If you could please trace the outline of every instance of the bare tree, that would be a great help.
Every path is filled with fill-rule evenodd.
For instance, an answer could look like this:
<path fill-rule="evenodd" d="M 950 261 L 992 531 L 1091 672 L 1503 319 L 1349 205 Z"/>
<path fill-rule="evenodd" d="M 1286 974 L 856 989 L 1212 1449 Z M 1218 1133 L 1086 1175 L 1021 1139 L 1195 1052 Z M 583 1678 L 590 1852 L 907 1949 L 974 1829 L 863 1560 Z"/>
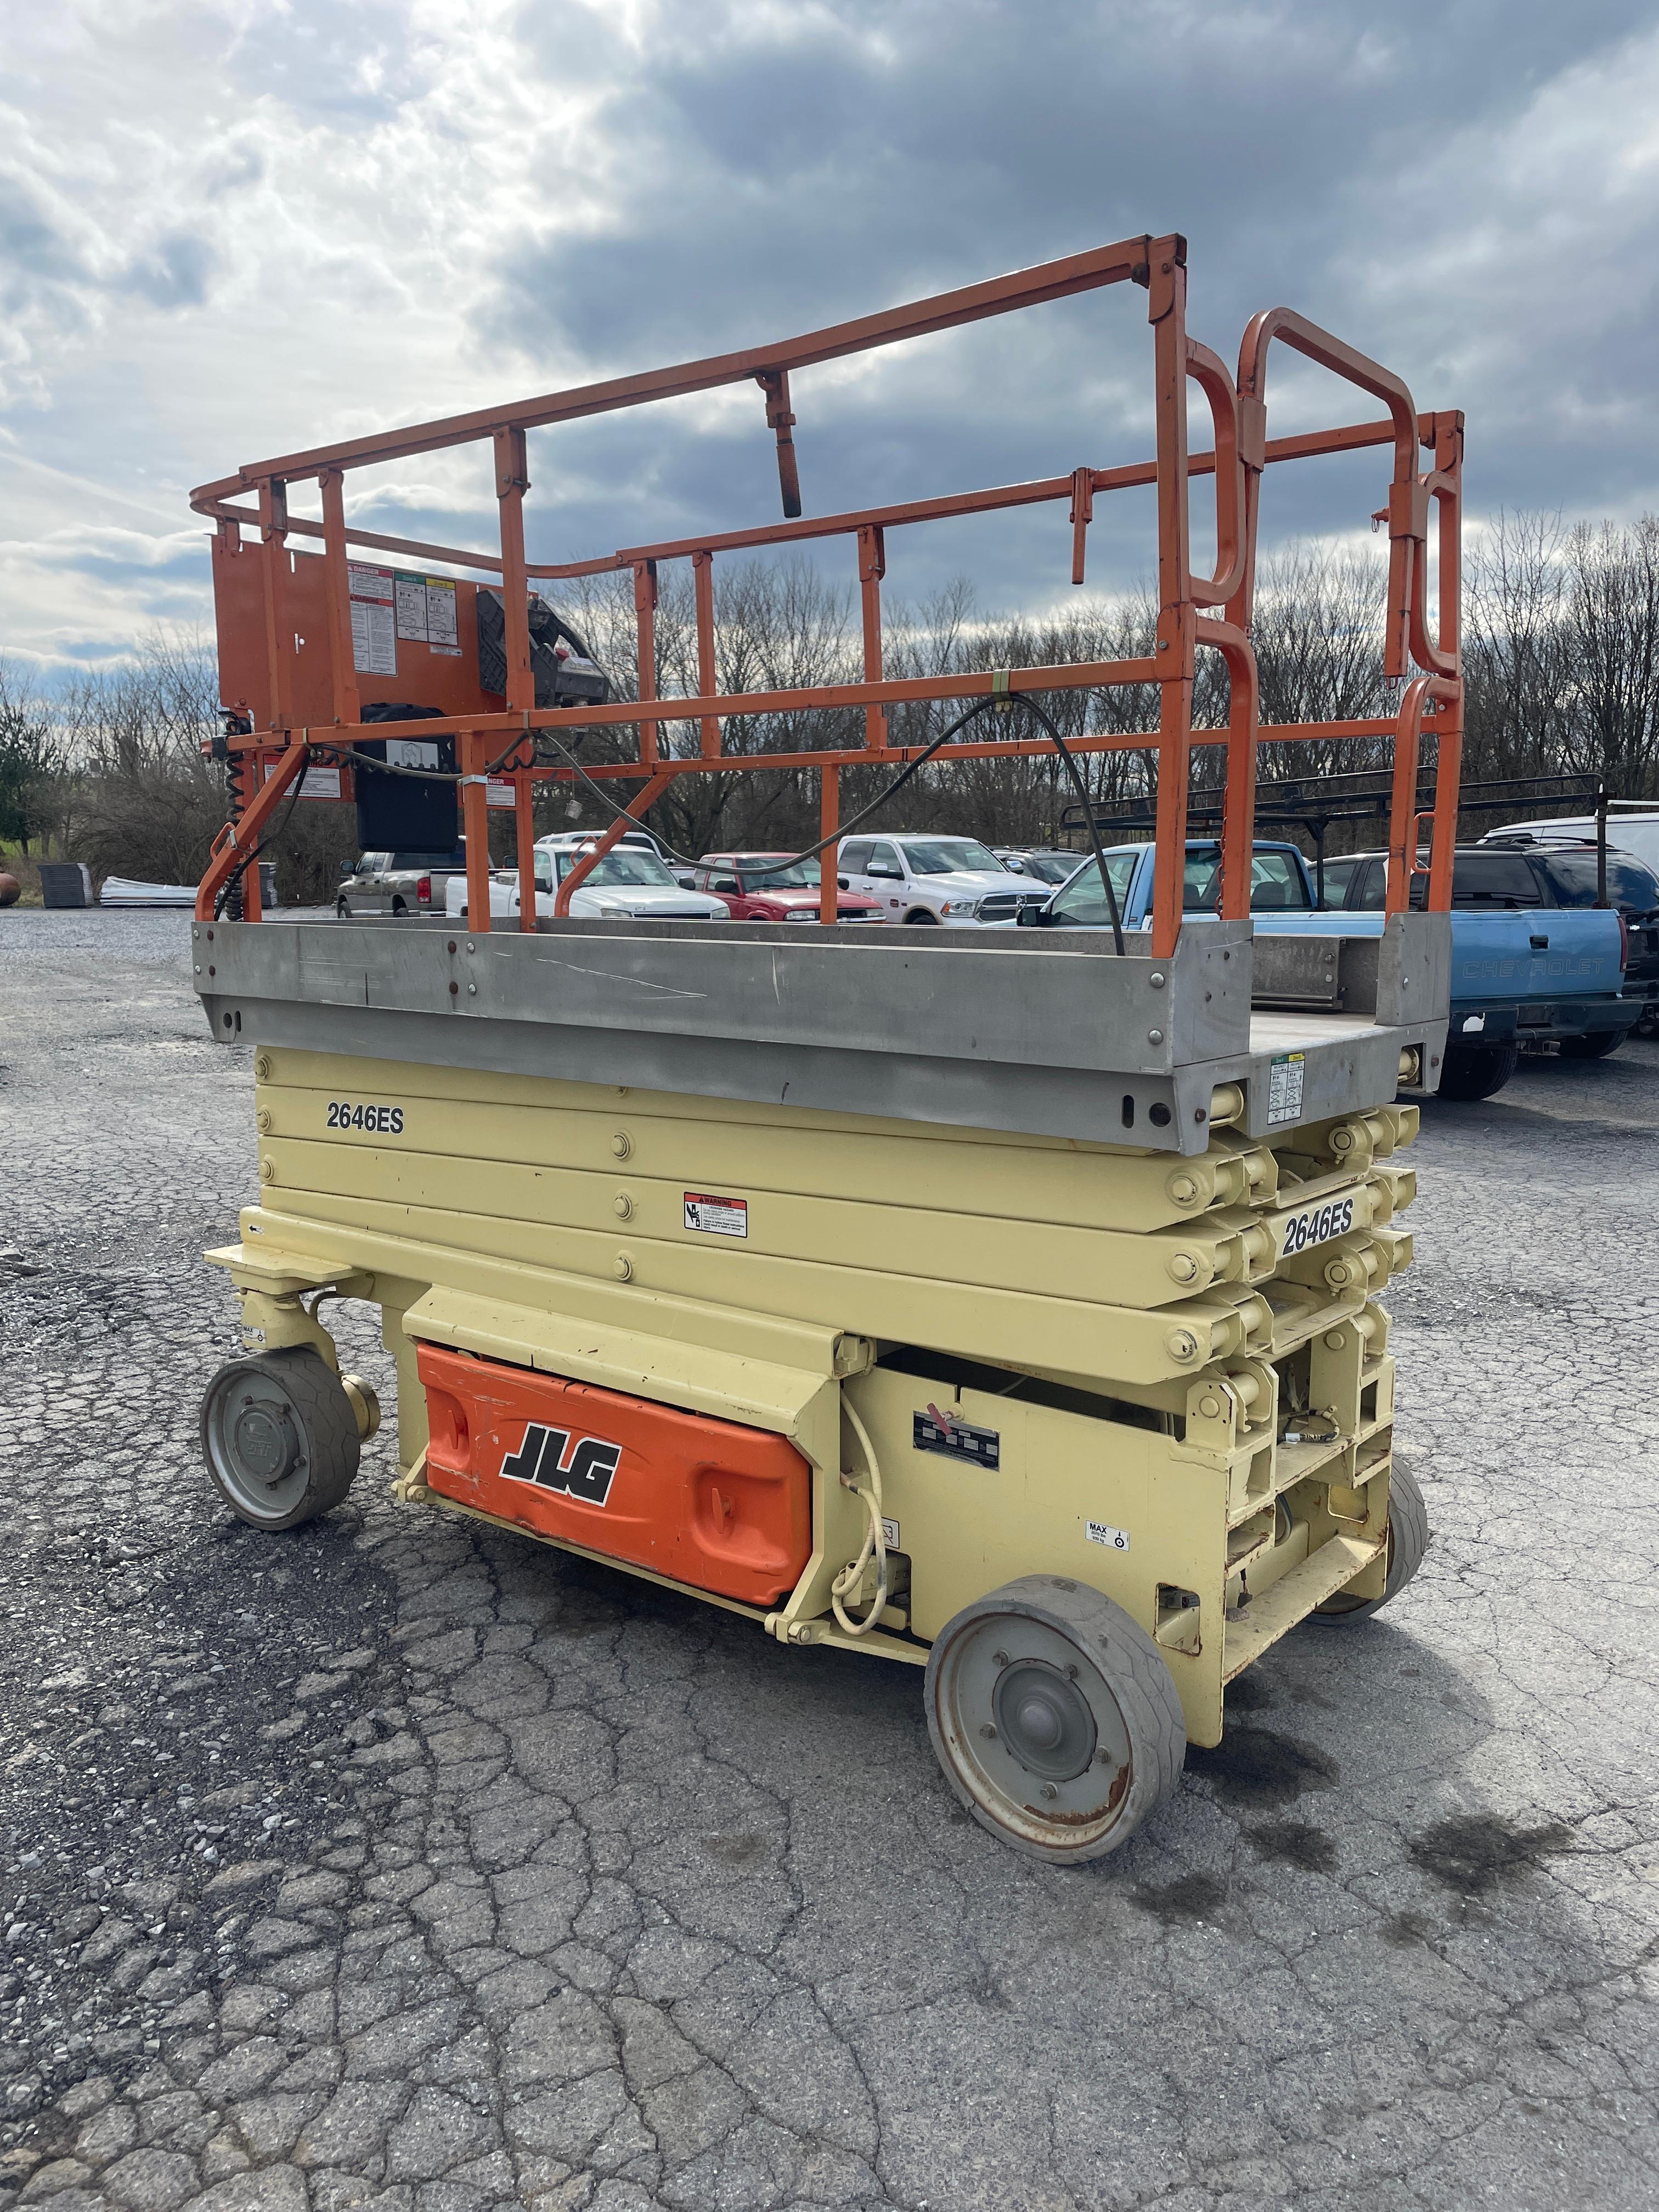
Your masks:
<path fill-rule="evenodd" d="M 1500 513 L 1492 527 L 1473 537 L 1466 550 L 1464 661 L 1466 691 L 1464 774 L 1473 780 L 1552 773 L 1570 756 L 1570 669 L 1573 656 L 1563 560 L 1564 534 L 1559 514 Z"/>
<path fill-rule="evenodd" d="M 1567 682 L 1566 760 L 1577 772 L 1598 774 L 1620 795 L 1645 796 L 1652 790 L 1659 762 L 1659 518 L 1649 516 L 1631 526 L 1580 524 L 1571 533 L 1566 548 L 1565 594 L 1571 665 Z"/>
<path fill-rule="evenodd" d="M 0 657 L 0 843 L 15 843 L 27 858 L 31 841 L 48 836 L 56 814 L 62 769 L 61 749 L 55 737 L 46 704 L 15 667 Z"/>

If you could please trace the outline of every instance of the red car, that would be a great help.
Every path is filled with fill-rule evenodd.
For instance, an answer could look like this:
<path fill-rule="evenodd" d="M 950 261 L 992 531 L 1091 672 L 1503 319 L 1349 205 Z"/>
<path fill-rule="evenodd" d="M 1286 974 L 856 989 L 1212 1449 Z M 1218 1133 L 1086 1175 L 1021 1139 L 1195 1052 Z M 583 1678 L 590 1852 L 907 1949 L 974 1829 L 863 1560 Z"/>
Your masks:
<path fill-rule="evenodd" d="M 693 875 L 694 888 L 722 898 L 736 921 L 806 922 L 820 919 L 820 872 L 818 859 L 793 860 L 787 854 L 747 852 L 705 855 Z M 837 921 L 881 923 L 885 919 L 878 901 L 843 890 L 837 896 Z"/>

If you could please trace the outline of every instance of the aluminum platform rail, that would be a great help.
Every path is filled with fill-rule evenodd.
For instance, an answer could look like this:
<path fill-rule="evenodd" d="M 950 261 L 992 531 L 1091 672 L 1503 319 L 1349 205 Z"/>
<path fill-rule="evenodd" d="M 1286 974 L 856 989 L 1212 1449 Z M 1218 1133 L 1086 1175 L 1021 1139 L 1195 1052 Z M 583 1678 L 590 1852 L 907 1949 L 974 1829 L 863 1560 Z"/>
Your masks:
<path fill-rule="evenodd" d="M 1399 1087 L 1436 1088 L 1447 1027 L 1449 916 L 1410 912 L 1390 918 L 1381 938 L 1255 936 L 1249 921 L 1188 920 L 1170 958 L 1135 946 L 1119 957 L 1104 932 L 862 930 L 805 926 L 557 921 L 529 933 L 470 933 L 437 921 L 198 921 L 192 926 L 194 980 L 216 1038 L 466 1068 L 1195 1154 L 1207 1148 L 1212 1115 L 1259 1139 L 1373 1106 Z M 1243 1094 L 1218 1109 L 1213 1093 L 1225 1085 Z"/>

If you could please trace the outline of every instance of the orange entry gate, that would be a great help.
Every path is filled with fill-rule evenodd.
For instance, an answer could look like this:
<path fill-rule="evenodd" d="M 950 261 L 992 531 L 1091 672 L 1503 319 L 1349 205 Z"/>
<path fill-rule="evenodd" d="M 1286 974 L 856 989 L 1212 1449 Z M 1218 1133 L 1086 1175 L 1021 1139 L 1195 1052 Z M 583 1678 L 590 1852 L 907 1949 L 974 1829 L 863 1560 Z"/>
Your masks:
<path fill-rule="evenodd" d="M 772 1432 L 686 1413 L 611 1390 L 421 1343 L 416 1356 L 430 1420 L 426 1480 L 432 1491 L 550 1538 L 627 1562 L 702 1590 L 763 1607 L 779 1603 L 796 1584 L 811 1553 L 811 1517 L 809 1463 L 786 1439 Z"/>

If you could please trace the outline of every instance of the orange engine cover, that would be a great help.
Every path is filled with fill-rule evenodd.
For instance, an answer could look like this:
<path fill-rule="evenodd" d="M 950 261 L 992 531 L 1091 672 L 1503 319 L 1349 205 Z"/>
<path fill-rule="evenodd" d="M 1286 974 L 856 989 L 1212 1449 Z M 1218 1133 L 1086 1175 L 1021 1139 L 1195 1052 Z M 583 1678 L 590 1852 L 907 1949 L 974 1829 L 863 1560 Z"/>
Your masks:
<path fill-rule="evenodd" d="M 542 1533 L 650 1570 L 699 1589 L 758 1606 L 775 1605 L 796 1583 L 811 1553 L 811 1512 L 810 1464 L 787 1440 L 772 1432 L 701 1416 L 623 1394 L 420 1342 L 416 1364 L 426 1391 L 430 1432 L 425 1478 L 432 1491 Z"/>

